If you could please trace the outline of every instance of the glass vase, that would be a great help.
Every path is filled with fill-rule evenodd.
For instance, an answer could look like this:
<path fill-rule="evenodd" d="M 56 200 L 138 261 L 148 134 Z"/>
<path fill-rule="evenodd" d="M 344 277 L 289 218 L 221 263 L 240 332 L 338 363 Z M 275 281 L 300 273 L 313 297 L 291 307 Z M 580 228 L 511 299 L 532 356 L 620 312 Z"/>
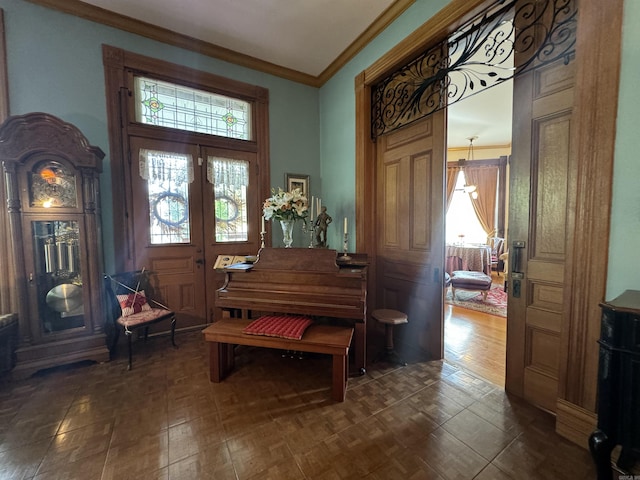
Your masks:
<path fill-rule="evenodd" d="M 293 236 L 292 238 L 293 232 L 294 220 L 290 219 L 281 219 L 280 222 L 282 228 L 283 236 L 283 241 L 285 248 L 291 248 L 293 241 Z"/>

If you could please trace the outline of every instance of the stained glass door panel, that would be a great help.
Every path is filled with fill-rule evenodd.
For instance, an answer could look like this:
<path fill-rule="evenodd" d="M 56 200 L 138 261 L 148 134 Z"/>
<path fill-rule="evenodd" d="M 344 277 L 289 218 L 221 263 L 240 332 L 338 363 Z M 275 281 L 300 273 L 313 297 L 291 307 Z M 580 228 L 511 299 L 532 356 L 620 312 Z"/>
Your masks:
<path fill-rule="evenodd" d="M 132 137 L 130 178 L 133 195 L 132 226 L 134 233 L 134 265 L 136 269 L 146 268 L 150 273 L 155 297 L 177 313 L 178 328 L 185 328 L 205 324 L 207 319 L 203 234 L 201 181 L 202 169 L 198 164 L 199 155 L 196 146 Z M 166 326 L 158 325 L 156 329 L 165 330 Z"/>
<path fill-rule="evenodd" d="M 146 180 L 147 198 L 149 209 L 149 240 L 152 245 L 187 244 L 191 242 L 190 216 L 189 205 L 189 189 L 193 181 L 193 155 L 173 152 L 167 152 L 145 149 L 140 149 L 139 156 L 139 172 L 141 179 Z"/>

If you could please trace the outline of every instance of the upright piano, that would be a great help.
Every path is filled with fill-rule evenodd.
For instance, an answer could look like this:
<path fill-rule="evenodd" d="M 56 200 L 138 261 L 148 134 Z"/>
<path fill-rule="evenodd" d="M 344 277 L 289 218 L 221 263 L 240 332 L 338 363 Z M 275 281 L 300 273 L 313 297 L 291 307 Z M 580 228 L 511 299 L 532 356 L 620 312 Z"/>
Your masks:
<path fill-rule="evenodd" d="M 366 258 L 354 256 L 348 261 L 342 261 L 335 250 L 302 248 L 262 248 L 254 264 L 236 264 L 224 268 L 225 280 L 224 285 L 216 291 L 216 318 L 221 318 L 225 312 L 232 317 L 250 318 L 266 313 L 301 314 L 313 317 L 321 317 L 354 324 L 354 358 L 356 370 L 364 374 L 366 363 L 366 312 L 367 276 Z"/>

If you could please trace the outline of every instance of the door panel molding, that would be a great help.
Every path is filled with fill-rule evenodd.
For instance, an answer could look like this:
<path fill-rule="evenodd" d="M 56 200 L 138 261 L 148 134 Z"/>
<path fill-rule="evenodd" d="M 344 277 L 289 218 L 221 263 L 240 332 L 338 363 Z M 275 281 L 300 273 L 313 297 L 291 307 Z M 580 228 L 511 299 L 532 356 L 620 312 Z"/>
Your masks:
<path fill-rule="evenodd" d="M 533 190 L 540 184 L 541 189 L 537 189 L 537 202 L 530 206 L 531 220 L 532 240 L 529 246 L 530 260 L 541 260 L 561 262 L 565 260 L 566 247 L 565 242 L 565 230 L 567 213 L 569 172 L 571 112 L 563 112 L 559 114 L 546 116 L 541 120 L 534 120 L 533 127 L 535 142 L 534 152 L 532 152 L 532 166 L 531 181 Z"/>
<path fill-rule="evenodd" d="M 404 326 L 398 336 L 406 340 L 405 346 L 413 350 L 421 350 L 433 358 L 440 358 L 441 350 L 443 290 L 441 274 L 436 273 L 444 262 L 444 241 L 442 234 L 444 223 L 444 172 L 445 158 L 444 111 L 408 126 L 378 138 L 377 160 L 379 172 L 383 178 L 378 182 L 376 196 L 381 198 L 385 206 L 375 219 L 379 236 L 376 258 L 380 263 L 376 285 L 379 295 L 386 302 L 376 304 L 373 308 L 392 308 L 405 312 L 409 318 L 409 324 Z M 394 304 L 386 304 L 389 288 L 398 292 L 393 297 Z"/>
<path fill-rule="evenodd" d="M 536 329 L 547 330 L 556 334 L 560 334 L 561 318 L 561 312 L 550 312 L 546 310 L 535 307 L 530 307 L 527 312 L 527 326 Z"/>
<path fill-rule="evenodd" d="M 425 180 L 432 178 L 432 170 L 433 158 L 430 151 L 426 153 L 413 155 L 410 162 L 412 185 L 410 199 L 412 206 L 410 210 L 411 215 L 410 224 L 410 241 L 409 250 L 417 252 L 429 252 L 431 249 L 431 240 L 427 226 L 432 224 L 432 218 L 431 211 L 428 204 L 423 201 L 426 198 L 431 198 L 432 192 L 431 183 Z"/>
<path fill-rule="evenodd" d="M 400 222 L 401 220 L 397 214 L 399 210 L 399 205 L 401 201 L 399 197 L 402 187 L 400 180 L 401 175 L 399 171 L 401 167 L 399 161 L 394 161 L 390 163 L 385 163 L 383 176 L 384 176 L 384 190 L 390 194 L 383 199 L 384 211 L 384 221 L 380 223 L 383 230 L 383 242 L 384 248 L 399 248 L 401 240 L 400 233 Z"/>
<path fill-rule="evenodd" d="M 566 90 L 574 80 L 576 66 L 576 62 L 573 61 L 563 67 L 572 71 L 568 76 L 557 64 L 552 64 L 541 67 L 535 70 L 534 75 L 534 98 L 537 99 L 548 96 L 560 91 Z"/>

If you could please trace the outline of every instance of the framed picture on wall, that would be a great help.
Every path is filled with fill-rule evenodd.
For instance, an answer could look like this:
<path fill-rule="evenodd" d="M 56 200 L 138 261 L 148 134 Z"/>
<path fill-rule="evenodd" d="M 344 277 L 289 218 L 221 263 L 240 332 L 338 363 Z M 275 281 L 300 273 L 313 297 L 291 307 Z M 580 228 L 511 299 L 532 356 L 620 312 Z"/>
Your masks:
<path fill-rule="evenodd" d="M 290 192 L 297 188 L 299 188 L 302 194 L 308 197 L 309 189 L 309 175 L 303 175 L 287 173 L 285 177 L 286 190 Z"/>

